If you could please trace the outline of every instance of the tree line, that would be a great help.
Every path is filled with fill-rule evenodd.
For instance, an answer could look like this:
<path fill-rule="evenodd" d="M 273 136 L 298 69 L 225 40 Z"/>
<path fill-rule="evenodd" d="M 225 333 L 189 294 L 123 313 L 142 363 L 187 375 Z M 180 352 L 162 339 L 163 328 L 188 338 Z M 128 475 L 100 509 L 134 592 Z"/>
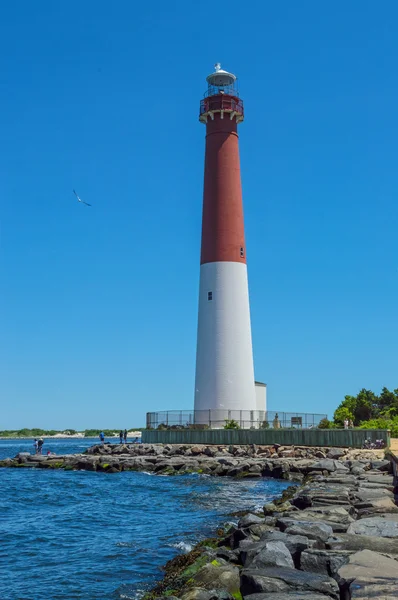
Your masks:
<path fill-rule="evenodd" d="M 334 412 L 333 421 L 324 418 L 319 425 L 320 428 L 343 428 L 345 419 L 352 420 L 355 427 L 367 429 L 390 429 L 392 437 L 398 437 L 398 388 L 391 391 L 387 388 L 383 387 L 379 396 L 370 390 L 363 389 L 355 396 L 347 395 Z"/>

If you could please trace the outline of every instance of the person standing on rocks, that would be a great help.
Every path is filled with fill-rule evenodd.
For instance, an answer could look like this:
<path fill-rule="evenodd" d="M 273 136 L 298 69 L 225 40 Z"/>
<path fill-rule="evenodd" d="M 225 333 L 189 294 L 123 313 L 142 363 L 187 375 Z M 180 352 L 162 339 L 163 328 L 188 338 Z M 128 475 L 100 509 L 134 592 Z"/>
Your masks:
<path fill-rule="evenodd" d="M 42 438 L 41 437 L 38 441 L 38 454 L 42 455 L 42 447 L 44 443 L 44 442 Z"/>
<path fill-rule="evenodd" d="M 102 445 L 104 444 L 105 437 L 103 432 L 101 431 L 99 435 L 99 438 Z"/>
<path fill-rule="evenodd" d="M 120 444 L 124 443 L 123 442 L 123 432 L 121 429 L 119 434 L 120 440 Z"/>
<path fill-rule="evenodd" d="M 127 443 L 127 431 L 125 428 L 124 433 L 124 437 L 123 435 L 124 439 L 124 443 Z"/>
<path fill-rule="evenodd" d="M 38 441 L 35 437 L 34 441 L 34 445 L 33 443 L 35 450 L 35 454 L 38 454 Z"/>

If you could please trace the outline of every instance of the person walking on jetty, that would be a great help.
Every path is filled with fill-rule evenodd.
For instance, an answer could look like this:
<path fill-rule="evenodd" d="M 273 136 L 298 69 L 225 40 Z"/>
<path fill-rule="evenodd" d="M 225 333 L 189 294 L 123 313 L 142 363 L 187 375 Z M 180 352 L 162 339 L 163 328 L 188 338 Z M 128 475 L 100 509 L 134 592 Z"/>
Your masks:
<path fill-rule="evenodd" d="M 124 443 L 123 442 L 123 432 L 121 429 L 119 435 L 120 440 L 120 444 Z"/>
<path fill-rule="evenodd" d="M 38 441 L 38 454 L 41 455 L 42 453 L 42 446 L 43 448 L 44 441 L 41 437 Z"/>
<path fill-rule="evenodd" d="M 34 441 L 34 445 L 33 443 L 35 450 L 35 454 L 38 454 L 38 441 L 35 437 Z"/>
<path fill-rule="evenodd" d="M 99 438 L 102 445 L 104 444 L 105 437 L 103 432 L 101 431 L 99 435 Z"/>
<path fill-rule="evenodd" d="M 127 443 L 127 431 L 125 428 L 124 432 L 124 436 L 123 434 L 124 439 L 124 443 Z"/>

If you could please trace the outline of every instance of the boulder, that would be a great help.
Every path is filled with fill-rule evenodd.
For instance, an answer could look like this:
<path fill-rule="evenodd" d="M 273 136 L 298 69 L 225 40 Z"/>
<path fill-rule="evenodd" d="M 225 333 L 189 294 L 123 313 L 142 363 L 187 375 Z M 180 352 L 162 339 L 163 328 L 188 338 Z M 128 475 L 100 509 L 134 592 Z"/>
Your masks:
<path fill-rule="evenodd" d="M 288 511 L 293 509 L 292 504 L 287 501 L 277 505 L 272 502 L 265 505 L 264 504 L 263 510 L 265 515 L 271 515 L 275 513 L 278 513 Z"/>
<path fill-rule="evenodd" d="M 206 447 L 202 446 L 196 445 L 197 446 L 193 446 L 190 448 L 192 456 L 198 456 L 196 455 L 204 454 L 205 448 Z"/>
<path fill-rule="evenodd" d="M 302 551 L 314 545 L 314 541 L 305 536 L 297 535 L 291 535 L 287 533 L 279 531 L 270 531 L 261 537 L 261 542 L 268 541 L 279 541 L 283 542 L 288 549 L 294 560 L 296 561 L 299 557 Z"/>
<path fill-rule="evenodd" d="M 300 509 L 304 509 L 313 506 L 337 505 L 350 506 L 350 487 L 341 485 L 333 486 L 330 482 L 328 486 L 321 487 L 317 484 L 306 486 L 299 490 L 297 494 L 292 498 L 291 503 Z"/>
<path fill-rule="evenodd" d="M 378 499 L 382 497 L 393 498 L 393 492 L 389 491 L 388 489 L 379 487 L 380 488 L 374 489 L 359 488 L 356 492 L 351 495 L 359 501 L 366 501 L 370 499 Z"/>
<path fill-rule="evenodd" d="M 333 529 L 328 525 L 321 522 L 311 522 L 311 521 L 280 518 L 277 522 L 277 526 L 288 534 L 304 536 L 311 539 L 324 542 L 333 535 Z"/>
<path fill-rule="evenodd" d="M 258 552 L 253 557 L 251 552 L 247 553 L 247 558 L 244 564 L 245 567 L 249 567 L 252 569 L 261 569 L 265 567 L 272 566 L 295 568 L 292 557 L 288 549 L 284 543 L 280 541 L 270 541 L 262 544 Z"/>
<path fill-rule="evenodd" d="M 374 551 L 398 556 L 398 538 L 389 538 L 366 535 L 351 535 L 342 533 L 329 538 L 326 543 L 326 548 L 337 550 L 345 550 L 358 551 L 364 549 L 369 549 Z"/>
<path fill-rule="evenodd" d="M 181 600 L 211 600 L 212 594 L 210 591 L 202 589 L 203 588 L 194 587 L 184 592 L 181 596 Z"/>
<path fill-rule="evenodd" d="M 271 530 L 273 530 L 273 527 L 269 525 L 265 524 L 254 524 L 249 527 L 249 532 L 255 536 L 260 539 L 264 534 L 265 533 Z"/>
<path fill-rule="evenodd" d="M 252 594 L 244 597 L 245 600 L 301 600 L 299 599 L 308 600 L 330 600 L 330 596 L 322 594 L 309 592 L 297 592 L 292 593 L 266 593 Z"/>
<path fill-rule="evenodd" d="M 355 504 L 359 519 L 367 518 L 371 516 L 383 516 L 387 514 L 398 514 L 398 507 L 391 498 L 382 498 L 380 499 L 371 499 L 367 501 L 358 503 Z"/>
<path fill-rule="evenodd" d="M 362 519 L 355 522 L 350 525 L 346 533 L 352 535 L 361 535 L 382 537 L 391 538 L 398 538 L 398 522 L 381 518 L 382 517 L 371 517 Z"/>
<path fill-rule="evenodd" d="M 353 553 L 349 551 L 337 550 L 308 549 L 302 552 L 300 560 L 300 568 L 304 571 L 319 573 L 329 576 L 334 576 L 340 567 L 347 562 L 349 557 Z"/>
<path fill-rule="evenodd" d="M 25 462 L 29 459 L 27 458 L 32 456 L 30 452 L 19 452 L 16 456 L 15 458 L 19 460 L 19 462 Z"/>
<path fill-rule="evenodd" d="M 364 482 L 380 484 L 381 486 L 386 485 L 393 486 L 394 484 L 394 479 L 392 475 L 372 474 L 366 473 L 360 477 L 360 483 Z"/>
<path fill-rule="evenodd" d="M 231 563 L 238 564 L 240 563 L 239 554 L 241 553 L 237 550 L 232 550 L 223 546 L 218 548 L 216 552 L 216 556 L 221 558 L 226 561 Z"/>
<path fill-rule="evenodd" d="M 317 592 L 326 594 L 333 599 L 338 600 L 339 596 L 339 589 L 335 580 L 323 575 L 315 574 L 293 569 L 278 567 L 268 567 L 268 568 L 256 570 L 252 569 L 243 569 L 241 576 L 241 594 L 245 597 L 251 594 L 264 593 L 286 593 L 290 592 L 294 595 L 297 591 L 306 592 Z"/>
<path fill-rule="evenodd" d="M 317 462 L 312 465 L 312 471 L 322 471 L 333 472 L 338 469 L 342 469 L 348 471 L 350 470 L 343 463 L 336 460 L 326 458 Z"/>
<path fill-rule="evenodd" d="M 398 579 L 397 575 L 398 571 L 397 561 L 370 550 L 363 550 L 350 556 L 347 563 L 338 569 L 338 575 L 340 578 L 340 584 L 342 588 L 349 589 L 350 596 L 353 600 L 360 599 L 378 598 L 381 600 L 395 600 L 398 596 Z"/>
<path fill-rule="evenodd" d="M 316 518 L 330 522 L 349 524 L 354 521 L 349 511 L 345 508 L 341 506 L 337 505 L 328 505 L 326 506 L 314 506 L 306 509 L 300 512 L 300 516 L 305 519 L 309 517 Z M 350 512 L 355 512 L 352 508 Z"/>
<path fill-rule="evenodd" d="M 364 469 L 357 467 L 352 467 L 350 471 L 353 475 L 358 476 L 359 476 L 366 472 L 365 471 Z"/>
<path fill-rule="evenodd" d="M 388 460 L 376 460 L 371 462 L 371 465 L 372 469 L 376 470 L 381 471 L 391 472 L 392 466 L 390 461 Z"/>
<path fill-rule="evenodd" d="M 222 561 L 217 559 L 205 565 L 196 573 L 192 576 L 192 586 L 210 590 L 218 589 L 225 590 L 231 594 L 236 594 L 239 590 L 240 585 L 239 570 L 236 566 L 230 564 L 226 564 Z"/>
<path fill-rule="evenodd" d="M 327 454 L 327 457 L 328 459 L 337 460 L 342 457 L 346 455 L 346 451 L 342 449 L 338 448 L 331 448 Z"/>
<path fill-rule="evenodd" d="M 264 518 L 262 518 L 254 514 L 250 513 L 248 513 L 241 518 L 238 523 L 238 527 L 241 528 L 245 528 L 251 526 L 249 525 L 258 524 L 264 524 Z"/>

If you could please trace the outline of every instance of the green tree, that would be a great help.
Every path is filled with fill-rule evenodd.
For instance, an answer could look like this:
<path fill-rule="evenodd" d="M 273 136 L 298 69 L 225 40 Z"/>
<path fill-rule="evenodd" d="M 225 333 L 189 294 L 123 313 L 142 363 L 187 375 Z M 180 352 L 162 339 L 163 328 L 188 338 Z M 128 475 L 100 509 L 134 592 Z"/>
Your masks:
<path fill-rule="evenodd" d="M 389 391 L 386 387 L 383 387 L 382 391 L 379 397 L 378 407 L 380 416 L 392 419 L 398 415 L 398 388 L 393 391 Z"/>
<path fill-rule="evenodd" d="M 343 401 L 334 413 L 334 421 L 338 428 L 339 427 L 344 427 L 344 422 L 346 419 L 350 420 L 354 418 L 353 412 L 346 406 L 344 406 L 344 401 Z"/>

